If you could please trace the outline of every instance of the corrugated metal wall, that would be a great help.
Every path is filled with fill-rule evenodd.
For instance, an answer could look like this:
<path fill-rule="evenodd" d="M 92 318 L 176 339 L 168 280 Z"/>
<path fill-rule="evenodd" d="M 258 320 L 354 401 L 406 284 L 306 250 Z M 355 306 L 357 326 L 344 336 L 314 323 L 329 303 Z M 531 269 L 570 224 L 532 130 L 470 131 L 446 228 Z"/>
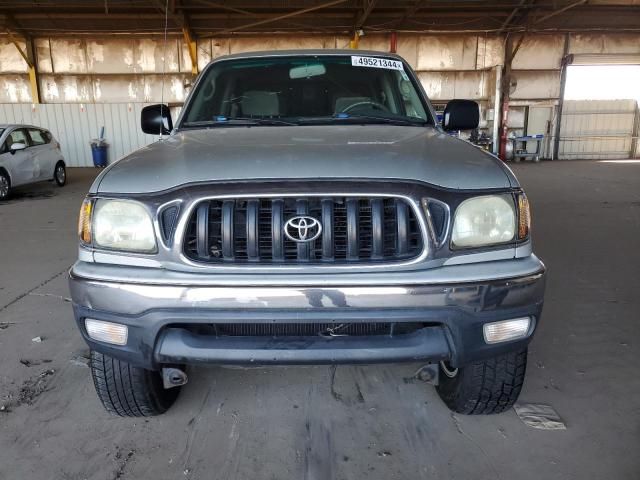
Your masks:
<path fill-rule="evenodd" d="M 634 145 L 633 138 L 638 106 L 636 100 L 566 100 L 563 107 L 559 151 L 559 159 L 626 159 L 634 156 L 632 149 Z"/>
<path fill-rule="evenodd" d="M 68 166 L 79 167 L 92 166 L 90 143 L 91 139 L 98 137 L 101 125 L 105 127 L 105 137 L 109 145 L 108 157 L 111 162 L 147 144 L 158 139 L 154 136 L 144 134 L 140 128 L 140 112 L 145 103 L 113 103 L 111 104 L 0 104 L 0 123 L 20 123 L 37 125 L 49 129 L 60 143 Z"/>

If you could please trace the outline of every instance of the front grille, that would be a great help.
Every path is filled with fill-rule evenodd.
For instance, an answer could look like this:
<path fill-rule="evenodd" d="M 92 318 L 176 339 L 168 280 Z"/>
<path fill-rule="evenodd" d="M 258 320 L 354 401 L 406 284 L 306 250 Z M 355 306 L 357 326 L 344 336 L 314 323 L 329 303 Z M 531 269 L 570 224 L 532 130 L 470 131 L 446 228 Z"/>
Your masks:
<path fill-rule="evenodd" d="M 408 334 L 424 328 L 425 324 L 418 322 L 384 323 L 370 322 L 366 323 L 224 323 L 208 325 L 199 325 L 195 327 L 196 333 L 223 336 L 245 337 L 249 336 L 258 337 L 304 337 L 323 336 L 327 337 L 348 336 L 365 336 L 384 335 L 388 336 Z"/>
<path fill-rule="evenodd" d="M 295 198 L 282 198 L 214 199 L 201 202 L 197 205 L 188 223 L 184 243 L 184 253 L 191 260 L 210 263 L 256 263 L 279 264 L 320 263 L 332 264 L 386 262 L 412 259 L 419 255 L 423 247 L 423 242 L 420 225 L 413 209 L 405 200 L 391 197 L 372 198 L 354 197 L 317 197 Z M 307 217 L 311 223 L 315 218 L 321 228 L 320 236 L 311 241 L 298 243 L 285 235 L 285 225 L 290 220 L 301 216 Z M 289 232 L 299 234 L 298 228 L 288 226 Z M 315 230 L 309 229 L 307 238 L 311 238 Z"/>

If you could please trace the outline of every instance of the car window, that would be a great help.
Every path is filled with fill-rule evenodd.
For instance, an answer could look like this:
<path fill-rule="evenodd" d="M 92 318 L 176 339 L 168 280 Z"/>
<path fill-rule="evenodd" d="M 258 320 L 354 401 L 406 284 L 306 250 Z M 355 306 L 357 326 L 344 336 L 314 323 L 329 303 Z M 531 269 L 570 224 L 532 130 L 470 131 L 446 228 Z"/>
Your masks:
<path fill-rule="evenodd" d="M 42 145 L 48 143 L 48 141 L 45 132 L 41 130 L 37 129 L 29 129 L 28 131 L 33 145 Z"/>
<path fill-rule="evenodd" d="M 1 150 L 3 154 L 10 151 L 10 147 L 15 143 L 22 143 L 29 147 L 29 142 L 27 138 L 26 131 L 23 129 L 15 130 L 8 135 L 6 140 Z"/>
<path fill-rule="evenodd" d="M 219 62 L 208 69 L 193 96 L 184 117 L 183 126 L 196 125 L 203 122 L 237 118 L 266 119 L 277 119 L 294 122 L 316 118 L 336 117 L 341 118 L 369 116 L 370 120 L 397 120 L 414 121 L 420 125 L 430 121 L 429 116 L 414 82 L 405 71 L 401 61 L 390 59 L 341 55 L 336 56 L 265 58 L 256 58 Z"/>

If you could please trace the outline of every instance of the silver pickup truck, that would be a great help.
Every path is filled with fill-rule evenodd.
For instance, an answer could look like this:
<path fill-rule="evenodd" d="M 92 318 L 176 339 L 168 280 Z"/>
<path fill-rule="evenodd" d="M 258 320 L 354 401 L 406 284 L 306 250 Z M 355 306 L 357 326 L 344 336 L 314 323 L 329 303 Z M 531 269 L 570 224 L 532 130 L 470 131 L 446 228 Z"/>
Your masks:
<path fill-rule="evenodd" d="M 449 408 L 464 414 L 502 413 L 516 401 L 524 380 L 528 344 L 541 317 L 546 269 L 531 250 L 529 202 L 512 172 L 497 158 L 446 132 L 476 128 L 480 109 L 473 101 L 453 100 L 447 106 L 440 124 L 412 68 L 398 55 L 352 50 L 248 52 L 214 60 L 199 76 L 174 127 L 167 105 L 146 106 L 141 115 L 142 130 L 164 138 L 113 163 L 95 180 L 81 208 L 79 258 L 71 270 L 69 279 L 76 323 L 91 349 L 91 370 L 97 394 L 108 411 L 125 417 L 165 413 L 188 378 L 184 366 L 209 364 L 270 365 L 417 362 Z"/>

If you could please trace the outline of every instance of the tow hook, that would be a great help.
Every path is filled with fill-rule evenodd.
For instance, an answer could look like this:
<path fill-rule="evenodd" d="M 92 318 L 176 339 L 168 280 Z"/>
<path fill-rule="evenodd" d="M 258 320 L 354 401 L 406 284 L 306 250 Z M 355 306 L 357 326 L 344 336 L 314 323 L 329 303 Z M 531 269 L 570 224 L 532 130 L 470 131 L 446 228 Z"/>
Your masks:
<path fill-rule="evenodd" d="M 162 368 L 162 373 L 163 385 L 165 389 L 168 389 L 186 384 L 188 380 L 188 376 L 184 371 L 177 368 L 171 367 Z"/>

